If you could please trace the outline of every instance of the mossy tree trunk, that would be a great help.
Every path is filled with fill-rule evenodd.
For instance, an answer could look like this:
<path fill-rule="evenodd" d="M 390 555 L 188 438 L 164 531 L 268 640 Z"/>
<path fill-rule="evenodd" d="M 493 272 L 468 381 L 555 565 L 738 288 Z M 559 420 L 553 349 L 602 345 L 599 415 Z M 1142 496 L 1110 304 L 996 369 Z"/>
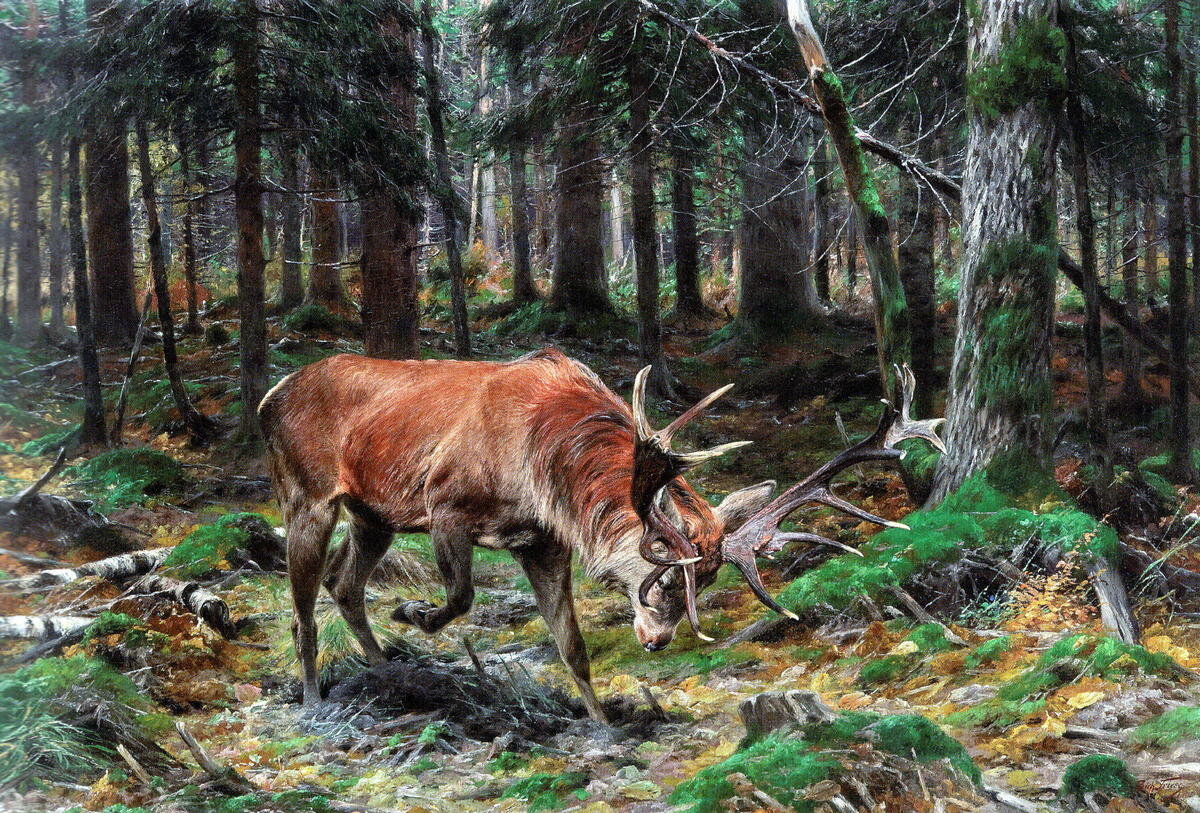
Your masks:
<path fill-rule="evenodd" d="M 260 32 L 258 0 L 239 0 L 237 26 L 231 49 L 235 108 L 234 151 L 234 200 L 237 231 L 237 286 L 240 322 L 240 387 L 242 411 L 238 435 L 245 444 L 256 445 L 262 440 L 257 409 L 267 389 L 267 359 L 264 288 L 263 217 L 261 165 L 261 120 L 258 59 Z"/>
<path fill-rule="evenodd" d="M 671 376 L 663 350 L 659 298 L 660 285 L 656 223 L 653 154 L 654 144 L 650 111 L 651 104 L 649 66 L 635 48 L 631 48 L 625 71 L 629 105 L 629 170 L 632 226 L 636 273 L 636 306 L 638 322 L 639 364 L 653 367 L 648 380 L 650 392 L 661 398 L 674 399 L 675 395 Z"/>
<path fill-rule="evenodd" d="M 302 303 L 304 295 L 301 266 L 302 260 L 302 199 L 298 191 L 300 183 L 299 160 L 299 144 L 294 135 L 284 134 L 278 141 L 282 184 L 287 191 L 281 193 L 280 202 L 282 227 L 281 244 L 281 261 L 279 307 L 284 312 L 292 310 Z"/>
<path fill-rule="evenodd" d="M 945 435 L 949 453 L 943 456 L 936 471 L 930 501 L 936 502 L 1002 454 L 1019 454 L 1025 465 L 1035 470 L 1049 465 L 1047 429 L 1051 394 L 1050 362 L 1057 255 L 1055 165 L 1058 107 L 1065 84 L 1064 56 L 1065 38 L 1055 23 L 1056 0 L 982 0 L 972 12 L 968 49 L 969 132 L 963 184 L 962 255 L 958 316 Z M 1021 63 L 1022 55 L 1033 52 L 1042 63 L 1036 67 Z"/>
<path fill-rule="evenodd" d="M 430 142 L 434 158 L 437 184 L 434 191 L 443 219 L 443 236 L 451 285 L 451 306 L 456 355 L 461 358 L 469 357 L 471 353 L 470 327 L 466 302 L 465 282 L 459 243 L 458 212 L 446 140 L 441 83 L 434 59 L 435 50 L 432 9 L 430 0 L 424 0 L 422 11 L 423 70 L 426 89 L 427 112 L 430 125 Z"/>
<path fill-rule="evenodd" d="M 550 304 L 573 315 L 611 311 L 611 304 L 608 298 L 602 232 L 604 182 L 600 147 L 586 111 L 574 109 L 560 125 L 556 155 L 557 170 L 555 182 L 555 232 L 552 283 Z"/>
<path fill-rule="evenodd" d="M 1194 483 L 1198 475 L 1192 462 L 1187 371 L 1189 312 L 1189 286 L 1187 262 L 1187 235 L 1188 225 L 1183 170 L 1183 151 L 1186 129 L 1184 82 L 1187 75 L 1184 69 L 1180 40 L 1180 0 L 1165 0 L 1166 63 L 1168 82 L 1165 102 L 1166 128 L 1165 149 L 1167 160 L 1166 176 L 1169 283 L 1169 321 L 1171 365 L 1170 392 L 1170 467 L 1174 480 L 1183 483 Z"/>
<path fill-rule="evenodd" d="M 872 284 L 880 374 L 885 394 L 894 395 L 895 383 L 894 365 L 909 363 L 911 350 L 910 316 L 892 245 L 891 227 L 875 184 L 874 175 L 858 136 L 840 80 L 830 67 L 820 38 L 810 18 L 806 0 L 787 0 L 788 22 L 799 45 L 816 98 L 841 167 L 852 205 L 859 219 L 863 247 Z"/>
<path fill-rule="evenodd" d="M 921 385 L 917 388 L 914 405 L 917 416 L 930 417 L 934 391 L 935 351 L 938 334 L 934 298 L 935 289 L 933 249 L 933 209 L 937 205 L 932 193 L 925 189 L 924 195 L 911 176 L 902 174 L 899 179 L 900 186 L 898 255 L 901 278 L 910 312 L 912 341 L 911 364 L 914 374 Z M 900 140 L 905 141 L 911 136 L 911 130 L 906 129 Z"/>

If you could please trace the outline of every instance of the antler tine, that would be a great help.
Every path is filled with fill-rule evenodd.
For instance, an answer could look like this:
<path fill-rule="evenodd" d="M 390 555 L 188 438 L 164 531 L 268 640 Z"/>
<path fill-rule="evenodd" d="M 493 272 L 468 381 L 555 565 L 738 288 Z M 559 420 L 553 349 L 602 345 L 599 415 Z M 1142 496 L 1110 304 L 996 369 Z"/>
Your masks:
<path fill-rule="evenodd" d="M 685 426 L 728 391 L 735 385 L 731 383 L 714 391 L 687 410 L 657 434 L 668 449 L 671 441 L 676 432 Z"/>
<path fill-rule="evenodd" d="M 655 433 L 645 413 L 645 389 L 648 377 L 652 367 L 648 365 L 638 372 L 634 381 L 631 399 L 632 411 L 638 438 L 641 441 L 649 440 Z"/>
<path fill-rule="evenodd" d="M 763 583 L 755 559 L 755 551 L 747 549 L 727 552 L 725 556 L 726 561 L 734 565 L 743 575 L 756 597 L 766 606 L 776 612 L 793 620 L 800 619 L 797 614 L 779 604 L 770 594 Z"/>
<path fill-rule="evenodd" d="M 898 414 L 886 430 L 884 441 L 885 447 L 891 448 L 904 439 L 919 438 L 927 441 L 943 454 L 947 454 L 947 449 L 942 439 L 937 435 L 936 430 L 945 422 L 944 418 L 913 420 L 910 415 L 911 404 L 916 385 L 915 375 L 907 364 L 902 367 L 896 366 L 897 379 L 901 382 L 901 404 Z M 889 405 L 895 414 L 895 405 Z"/>
<path fill-rule="evenodd" d="M 735 441 L 716 446 L 706 450 L 683 453 L 673 453 L 674 458 L 687 469 L 693 468 L 709 460 L 720 456 L 735 449 L 750 445 L 754 441 Z"/>

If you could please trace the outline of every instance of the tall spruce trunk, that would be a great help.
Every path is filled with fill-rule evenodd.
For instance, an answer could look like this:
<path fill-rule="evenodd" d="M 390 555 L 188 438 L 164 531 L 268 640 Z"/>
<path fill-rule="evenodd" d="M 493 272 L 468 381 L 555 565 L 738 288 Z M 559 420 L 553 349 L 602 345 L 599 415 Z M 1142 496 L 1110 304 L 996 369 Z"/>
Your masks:
<path fill-rule="evenodd" d="M 1200 18 L 1196 15 L 1194 6 L 1192 17 L 1193 25 L 1191 41 L 1193 49 L 1191 65 L 1186 77 L 1187 91 L 1187 127 L 1189 143 L 1188 188 L 1188 216 L 1191 245 L 1191 323 L 1193 331 L 1200 329 L 1200 102 L 1197 85 L 1198 73 L 1195 66 L 1196 53 L 1200 45 L 1200 38 L 1195 34 L 1200 28 Z"/>
<path fill-rule="evenodd" d="M 435 45 L 433 27 L 433 14 L 430 0 L 424 0 L 422 11 L 423 16 L 422 37 L 424 78 L 426 86 L 427 112 L 430 125 L 432 150 L 434 154 L 437 182 L 434 193 L 443 217 L 443 234 L 451 286 L 451 310 L 456 353 L 462 359 L 472 354 L 464 275 L 459 241 L 458 212 L 446 140 L 441 82 L 435 63 Z"/>
<path fill-rule="evenodd" d="M 1066 110 L 1071 142 L 1072 177 L 1076 209 L 1076 222 L 1080 244 L 1080 264 L 1083 283 L 1080 287 L 1084 302 L 1084 352 L 1086 371 L 1086 396 L 1085 411 L 1089 458 L 1098 475 L 1093 488 L 1104 489 L 1112 480 L 1104 399 L 1105 373 L 1102 340 L 1102 328 L 1099 304 L 1099 276 L 1095 225 L 1091 199 L 1087 142 L 1082 127 L 1084 117 L 1080 97 L 1080 79 L 1076 46 L 1073 36 L 1068 35 L 1068 79 L 1070 86 Z"/>
<path fill-rule="evenodd" d="M 648 381 L 650 391 L 660 397 L 673 399 L 675 394 L 662 343 L 662 330 L 659 309 L 659 269 L 657 245 L 653 164 L 653 135 L 650 117 L 650 79 L 648 68 L 640 54 L 631 49 L 626 68 L 626 78 L 629 97 L 629 171 L 632 225 L 636 272 L 636 295 L 640 364 L 653 366 Z"/>
<path fill-rule="evenodd" d="M 87 253 L 84 234 L 80 162 L 80 143 L 78 138 L 72 138 L 68 144 L 67 157 L 67 216 L 78 353 L 83 383 L 83 414 L 79 441 L 85 445 L 107 443 L 107 434 L 101 388 L 99 359 L 93 325 L 91 294 L 87 274 Z M 60 15 L 65 15 L 65 2 L 60 5 Z"/>
<path fill-rule="evenodd" d="M 911 332 L 912 338 L 911 367 L 921 386 L 917 388 L 914 405 L 916 413 L 921 417 L 929 417 L 932 413 L 935 373 L 935 351 L 938 335 L 934 296 L 935 290 L 933 250 L 933 225 L 932 209 L 936 204 L 931 193 L 923 196 L 911 177 L 902 174 L 900 178 L 900 198 L 898 218 L 899 241 L 898 250 L 899 269 L 911 317 Z"/>
<path fill-rule="evenodd" d="M 1151 168 L 1147 176 L 1143 228 L 1144 264 L 1144 281 L 1142 291 L 1145 302 L 1150 303 L 1154 301 L 1159 292 L 1159 260 L 1158 241 L 1159 237 L 1158 206 L 1159 183 L 1156 169 Z"/>
<path fill-rule="evenodd" d="M 299 190 L 300 181 L 299 164 L 299 142 L 292 134 L 280 137 L 279 146 L 282 184 L 287 191 L 281 193 L 280 201 L 282 234 L 281 239 L 281 268 L 279 298 L 279 306 L 282 311 L 291 311 L 302 303 L 304 295 L 302 279 L 302 199 Z"/>
<path fill-rule="evenodd" d="M 155 192 L 148 133 L 144 121 L 137 119 L 135 126 L 141 194 L 147 222 L 147 238 L 149 262 L 161 334 L 161 345 L 165 369 L 172 398 L 184 424 L 194 440 L 204 439 L 212 425 L 192 405 L 179 369 L 168 282 L 167 257 L 163 244 L 162 232 Z"/>
<path fill-rule="evenodd" d="M 181 135 L 178 143 L 180 166 L 180 182 L 185 198 L 182 219 L 182 242 L 181 249 L 186 290 L 186 302 L 187 314 L 183 332 L 190 335 L 199 335 L 202 331 L 199 316 L 199 306 L 196 216 L 197 206 L 192 188 L 193 182 L 190 161 L 190 143 L 186 136 Z"/>
<path fill-rule="evenodd" d="M 539 295 L 533 281 L 530 239 L 530 201 L 527 186 L 527 163 L 525 142 L 514 143 L 509 152 L 509 165 L 511 197 L 513 284 L 513 300 L 518 304 L 525 304 L 537 300 Z"/>
<path fill-rule="evenodd" d="M 135 299 L 133 249 L 130 202 L 129 160 L 125 117 L 119 107 L 114 104 L 92 106 L 85 122 L 85 199 L 88 247 L 96 339 L 102 345 L 128 347 L 132 344 L 138 325 L 138 309 Z M 127 8 L 123 2 L 110 3 L 105 0 L 87 0 L 86 4 L 90 33 L 98 36 L 119 26 Z M 98 64 L 94 69 L 99 74 L 105 68 Z"/>
<path fill-rule="evenodd" d="M 418 351 L 419 312 L 416 255 L 419 224 L 423 214 L 418 207 L 405 205 L 395 192 L 385 188 L 374 188 L 367 191 L 360 203 L 362 231 L 361 269 L 362 283 L 362 317 L 366 355 L 384 358 L 416 358 Z M 400 75 L 390 75 L 386 92 L 395 116 L 394 125 L 416 141 L 416 98 Z M 414 57 L 412 37 L 394 15 L 384 19 L 383 30 L 395 52 Z"/>
<path fill-rule="evenodd" d="M 1138 199 L 1135 186 L 1129 185 L 1123 217 L 1124 227 L 1121 272 L 1123 298 L 1125 307 L 1136 314 L 1141 301 L 1139 286 L 1139 240 Z M 1128 403 L 1139 405 L 1144 403 L 1145 397 L 1140 384 L 1143 352 L 1140 344 L 1127 333 L 1122 333 L 1122 364 L 1123 377 L 1122 396 Z"/>
<path fill-rule="evenodd" d="M 311 185 L 314 191 L 311 201 L 311 259 L 305 303 L 317 305 L 339 314 L 348 310 L 341 279 L 342 235 L 339 195 L 335 178 L 328 171 L 320 169 L 313 163 L 310 173 Z"/>
<path fill-rule="evenodd" d="M 1165 0 L 1165 31 L 1167 75 L 1168 79 L 1165 107 L 1167 122 L 1165 144 L 1167 163 L 1166 177 L 1169 281 L 1169 319 L 1171 367 L 1170 388 L 1170 468 L 1176 482 L 1194 483 L 1198 474 L 1192 461 L 1187 373 L 1190 294 L 1187 263 L 1187 234 L 1188 226 L 1182 161 L 1187 119 L 1183 85 L 1186 78 L 1180 44 L 1180 0 Z"/>
<path fill-rule="evenodd" d="M 39 235 L 39 208 L 41 159 L 40 147 L 35 128 L 23 127 L 18 130 L 14 159 L 18 181 L 17 320 L 14 342 L 26 346 L 38 345 L 42 339 L 41 311 L 42 281 L 42 268 Z M 35 110 L 39 107 L 37 72 L 33 47 L 28 41 L 22 51 L 17 71 L 20 88 L 20 102 L 28 110 Z M 30 2 L 25 37 L 27 41 L 36 40 L 40 23 L 36 4 Z"/>
<path fill-rule="evenodd" d="M 604 182 L 600 148 L 589 115 L 584 110 L 569 110 L 560 126 L 557 138 L 555 192 L 555 233 L 550 304 L 573 315 L 611 311 L 611 305 L 608 298 L 602 232 Z"/>
<path fill-rule="evenodd" d="M 15 207 L 17 197 L 12 183 L 10 183 L 5 210 L 5 216 L 3 236 L 4 243 L 3 258 L 0 264 L 0 340 L 8 341 L 12 336 L 12 327 L 10 301 L 11 267 L 13 241 L 13 211 Z"/>
<path fill-rule="evenodd" d="M 830 220 L 829 181 L 831 162 L 829 156 L 829 144 L 825 141 L 820 139 L 813 153 L 812 168 L 814 178 L 813 191 L 813 236 L 814 248 L 813 273 L 817 296 L 822 303 L 831 302 L 830 285 L 830 256 L 833 250 L 832 241 L 833 232 Z M 921 392 L 928 391 L 929 387 L 922 387 Z"/>
<path fill-rule="evenodd" d="M 261 159 L 261 116 L 259 96 L 258 56 L 260 41 L 258 0 L 238 0 L 238 18 L 231 49 L 235 108 L 234 153 L 234 199 L 237 230 L 237 282 L 240 322 L 240 386 L 242 409 L 239 436 L 243 443 L 257 446 L 262 439 L 257 409 L 267 389 L 267 351 L 266 342 Z"/>
<path fill-rule="evenodd" d="M 48 276 L 50 317 L 49 330 L 52 337 L 57 341 L 66 337 L 64 282 L 65 248 L 65 231 L 62 208 L 63 194 L 63 169 L 64 147 L 61 139 L 56 141 L 51 148 L 50 167 L 50 184 L 49 221 L 47 230 L 48 252 Z"/>
<path fill-rule="evenodd" d="M 968 112 L 969 129 L 963 188 L 962 256 L 957 326 L 945 435 L 949 454 L 941 456 L 930 499 L 936 503 L 974 473 L 985 470 L 1000 456 L 1010 456 L 1031 469 L 1048 465 L 1047 423 L 1051 391 L 1050 356 L 1058 243 L 1056 228 L 1055 150 L 1057 139 L 1055 100 L 1031 79 L 1028 87 L 1019 85 L 1001 99 L 984 96 L 987 86 L 978 84 Z M 971 18 L 968 49 L 968 75 L 980 76 L 1002 59 L 1020 31 L 1054 30 L 1056 0 L 982 0 Z"/>
<path fill-rule="evenodd" d="M 676 145 L 672 152 L 674 160 L 671 191 L 675 278 L 676 282 L 676 295 L 675 316 L 680 318 L 703 317 L 707 312 L 700 289 L 699 270 L 699 250 L 694 185 L 694 172 L 693 159 L 688 145 Z"/>

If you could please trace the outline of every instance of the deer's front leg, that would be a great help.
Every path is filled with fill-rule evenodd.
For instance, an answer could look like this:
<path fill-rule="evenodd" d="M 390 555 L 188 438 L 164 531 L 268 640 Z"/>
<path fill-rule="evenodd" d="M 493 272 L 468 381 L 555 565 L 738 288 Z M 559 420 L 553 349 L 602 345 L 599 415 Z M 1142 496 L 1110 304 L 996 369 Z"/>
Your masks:
<path fill-rule="evenodd" d="M 590 663 L 585 644 L 576 620 L 573 602 L 570 550 L 552 541 L 532 548 L 514 550 L 513 554 L 522 566 L 532 586 L 539 610 L 551 632 L 562 660 L 567 667 L 578 687 L 589 715 L 594 720 L 607 723 L 607 718 L 590 682 Z"/>
<path fill-rule="evenodd" d="M 407 601 L 398 605 L 391 616 L 393 620 L 414 625 L 428 633 L 437 632 L 455 618 L 469 612 L 474 598 L 474 590 L 472 582 L 472 558 L 474 541 L 473 536 L 458 529 L 461 525 L 449 519 L 435 523 L 431 529 L 431 538 L 437 563 L 442 575 L 446 591 L 446 604 L 440 607 L 423 601 Z"/>

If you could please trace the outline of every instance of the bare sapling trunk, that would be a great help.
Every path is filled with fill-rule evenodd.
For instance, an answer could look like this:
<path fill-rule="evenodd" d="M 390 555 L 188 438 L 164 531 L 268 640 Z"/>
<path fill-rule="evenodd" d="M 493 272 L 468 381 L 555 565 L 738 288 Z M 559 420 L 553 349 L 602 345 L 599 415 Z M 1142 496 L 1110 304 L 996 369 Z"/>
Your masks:
<path fill-rule="evenodd" d="M 1128 191 L 1123 219 L 1125 229 L 1122 244 L 1122 261 L 1121 268 L 1122 294 L 1125 309 L 1132 313 L 1137 313 L 1140 301 L 1139 280 L 1139 230 L 1137 213 L 1138 205 L 1136 191 L 1131 185 Z M 1122 397 L 1131 404 L 1142 404 L 1146 400 L 1141 387 L 1142 351 L 1140 344 L 1127 333 L 1122 335 L 1122 370 L 1123 374 Z"/>
<path fill-rule="evenodd" d="M 179 370 L 173 318 L 171 311 L 166 257 L 163 245 L 150 153 L 148 132 L 144 120 L 137 118 L 135 125 L 141 193 L 147 221 L 147 238 L 151 275 L 161 334 L 161 345 L 166 373 L 173 401 L 190 436 L 197 441 L 206 438 L 212 429 L 212 423 L 194 408 L 187 393 L 185 384 Z"/>
<path fill-rule="evenodd" d="M 99 360 L 92 318 L 92 305 L 87 273 L 87 256 L 82 217 L 83 213 L 80 162 L 80 144 L 76 137 L 69 142 L 67 159 L 68 229 L 76 328 L 77 351 L 80 361 L 83 386 L 83 417 L 81 422 L 80 441 L 83 445 L 103 444 L 108 442 L 101 388 Z"/>
<path fill-rule="evenodd" d="M 196 234 L 195 224 L 197 209 L 196 202 L 193 198 L 190 158 L 190 143 L 186 137 L 180 136 L 178 145 L 180 160 L 180 180 L 185 198 L 182 220 L 182 254 L 186 293 L 187 316 L 183 332 L 190 335 L 199 335 L 202 331 L 199 316 L 198 274 Z"/>
<path fill-rule="evenodd" d="M 279 151 L 282 184 L 285 189 L 280 198 L 282 236 L 281 241 L 281 271 L 279 295 L 279 309 L 285 312 L 292 310 L 301 304 L 304 296 L 301 269 L 302 257 L 301 236 L 302 222 L 301 199 L 299 191 L 299 145 L 295 136 L 285 135 L 280 138 Z"/>
<path fill-rule="evenodd" d="M 434 193 L 443 217 L 445 246 L 451 289 L 451 309 L 456 355 L 461 358 L 467 358 L 472 354 L 464 275 L 459 240 L 457 211 L 446 141 L 441 83 L 434 60 L 435 45 L 431 1 L 424 0 L 422 8 L 422 35 L 424 78 L 426 85 L 427 112 L 430 124 L 432 150 L 434 154 L 437 186 Z"/>
<path fill-rule="evenodd" d="M 893 396 L 896 384 L 893 367 L 909 363 L 911 358 L 909 312 L 892 246 L 891 228 L 876 186 L 874 177 L 848 107 L 840 80 L 829 66 L 821 40 L 814 27 L 805 0 L 786 0 L 789 25 L 799 45 L 816 98 L 841 167 L 853 209 L 858 216 L 863 247 L 872 283 L 880 373 L 885 394 Z"/>
<path fill-rule="evenodd" d="M 829 183 L 830 165 L 828 142 L 821 140 L 814 149 L 812 165 L 814 178 L 813 225 L 814 259 L 813 270 L 817 296 L 822 303 L 827 304 L 831 302 L 830 286 L 830 256 L 832 252 L 832 231 L 830 219 Z M 921 387 L 921 393 L 927 392 L 929 387 Z"/>

